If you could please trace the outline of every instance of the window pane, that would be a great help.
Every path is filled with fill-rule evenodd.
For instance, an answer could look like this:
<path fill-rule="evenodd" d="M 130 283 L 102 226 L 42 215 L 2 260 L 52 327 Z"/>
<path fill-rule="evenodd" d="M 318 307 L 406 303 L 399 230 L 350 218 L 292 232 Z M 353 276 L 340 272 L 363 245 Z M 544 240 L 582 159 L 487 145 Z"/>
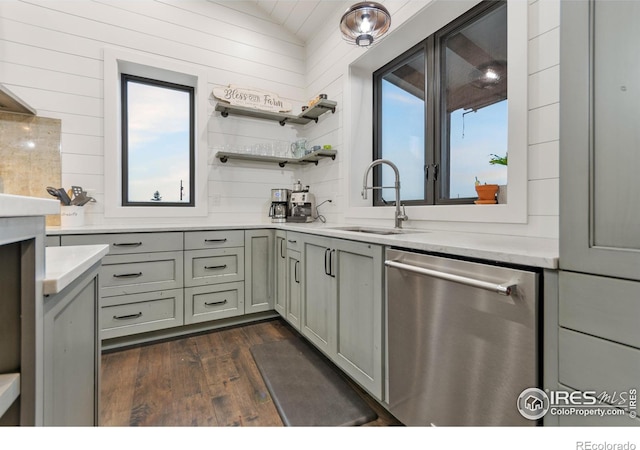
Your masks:
<path fill-rule="evenodd" d="M 142 203 L 190 203 L 191 153 L 190 122 L 191 123 L 190 91 L 176 89 L 128 80 L 127 85 L 127 134 L 128 195 L 125 202 Z"/>
<path fill-rule="evenodd" d="M 475 186 L 475 176 L 484 184 L 507 184 L 507 167 L 503 165 L 489 165 L 490 154 L 505 155 L 507 146 L 507 100 L 489 106 L 485 107 L 469 114 L 461 109 L 451 114 L 450 119 L 451 132 L 450 139 L 450 175 L 449 198 L 461 198 L 476 197 Z"/>
<path fill-rule="evenodd" d="M 441 89 L 443 104 L 441 128 L 442 132 L 440 198 L 449 199 L 476 197 L 474 186 L 476 176 L 483 184 L 507 184 L 507 166 L 490 165 L 491 155 L 505 156 L 507 152 L 507 30 L 506 4 L 444 36 L 440 42 L 442 63 L 441 70 L 443 83 Z"/>
<path fill-rule="evenodd" d="M 425 130 L 425 55 L 421 52 L 399 67 L 388 73 L 382 78 L 381 89 L 382 124 L 381 157 L 392 161 L 398 168 L 401 175 L 402 187 L 401 192 L 402 200 L 424 200 Z M 393 186 L 396 179 L 392 169 L 384 165 L 382 171 L 382 186 Z M 395 199 L 395 192 L 391 189 L 382 191 L 383 199 L 392 203 Z"/>

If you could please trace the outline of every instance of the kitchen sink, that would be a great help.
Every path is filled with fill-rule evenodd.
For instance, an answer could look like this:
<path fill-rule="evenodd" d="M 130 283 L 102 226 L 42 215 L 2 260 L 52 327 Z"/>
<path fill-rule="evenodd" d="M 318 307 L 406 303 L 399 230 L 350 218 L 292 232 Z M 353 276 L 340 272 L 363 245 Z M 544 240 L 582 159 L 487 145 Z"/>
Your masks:
<path fill-rule="evenodd" d="M 383 228 L 366 227 L 358 226 L 347 226 L 343 227 L 333 227 L 334 230 L 347 231 L 362 233 L 374 234 L 381 235 L 395 235 L 400 234 L 415 233 L 420 232 L 422 233 L 426 231 L 420 230 L 397 229 Z"/>

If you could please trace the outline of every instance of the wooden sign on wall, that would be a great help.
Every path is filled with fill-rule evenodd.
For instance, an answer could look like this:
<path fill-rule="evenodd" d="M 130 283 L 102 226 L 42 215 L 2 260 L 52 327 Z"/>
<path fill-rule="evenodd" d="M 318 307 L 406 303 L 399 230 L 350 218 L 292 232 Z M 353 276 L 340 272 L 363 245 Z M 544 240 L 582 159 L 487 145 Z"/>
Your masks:
<path fill-rule="evenodd" d="M 234 85 L 230 85 L 227 87 L 217 87 L 213 89 L 213 95 L 217 98 L 233 105 L 248 107 L 267 111 L 278 112 L 286 112 L 291 111 L 293 105 L 281 99 L 275 94 L 268 92 L 239 87 Z"/>

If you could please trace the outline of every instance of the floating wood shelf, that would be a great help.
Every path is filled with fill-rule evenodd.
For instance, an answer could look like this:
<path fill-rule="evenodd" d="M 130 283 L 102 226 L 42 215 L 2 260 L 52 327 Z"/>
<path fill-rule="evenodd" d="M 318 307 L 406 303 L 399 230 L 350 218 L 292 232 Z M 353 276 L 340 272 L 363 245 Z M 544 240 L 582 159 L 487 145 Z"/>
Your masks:
<path fill-rule="evenodd" d="M 230 159 L 253 161 L 272 163 L 277 163 L 281 168 L 288 164 L 305 164 L 314 163 L 316 166 L 320 160 L 324 158 L 330 158 L 334 161 L 338 152 L 332 149 L 330 150 L 323 149 L 311 153 L 299 158 L 290 158 L 271 156 L 254 155 L 228 152 L 221 151 L 216 153 L 215 157 L 220 159 L 221 163 L 225 163 Z"/>
<path fill-rule="evenodd" d="M 295 124 L 306 124 L 312 121 L 317 123 L 320 116 L 329 111 L 335 113 L 337 102 L 325 99 L 321 99 L 317 104 L 296 116 L 289 114 L 266 111 L 257 109 L 233 105 L 220 102 L 216 104 L 215 110 L 221 112 L 222 117 L 227 117 L 231 114 L 232 115 L 244 116 L 268 120 L 277 121 L 282 126 L 288 123 Z"/>

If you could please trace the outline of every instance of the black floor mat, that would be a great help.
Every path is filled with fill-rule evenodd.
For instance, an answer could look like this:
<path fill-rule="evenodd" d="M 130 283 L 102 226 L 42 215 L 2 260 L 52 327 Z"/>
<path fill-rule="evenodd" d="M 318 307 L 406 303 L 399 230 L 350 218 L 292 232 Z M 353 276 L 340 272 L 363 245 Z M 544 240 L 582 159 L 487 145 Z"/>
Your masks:
<path fill-rule="evenodd" d="M 251 352 L 285 426 L 351 426 L 360 425 L 376 419 L 377 415 L 336 370 L 314 349 L 300 339 L 290 339 L 251 346 Z"/>

